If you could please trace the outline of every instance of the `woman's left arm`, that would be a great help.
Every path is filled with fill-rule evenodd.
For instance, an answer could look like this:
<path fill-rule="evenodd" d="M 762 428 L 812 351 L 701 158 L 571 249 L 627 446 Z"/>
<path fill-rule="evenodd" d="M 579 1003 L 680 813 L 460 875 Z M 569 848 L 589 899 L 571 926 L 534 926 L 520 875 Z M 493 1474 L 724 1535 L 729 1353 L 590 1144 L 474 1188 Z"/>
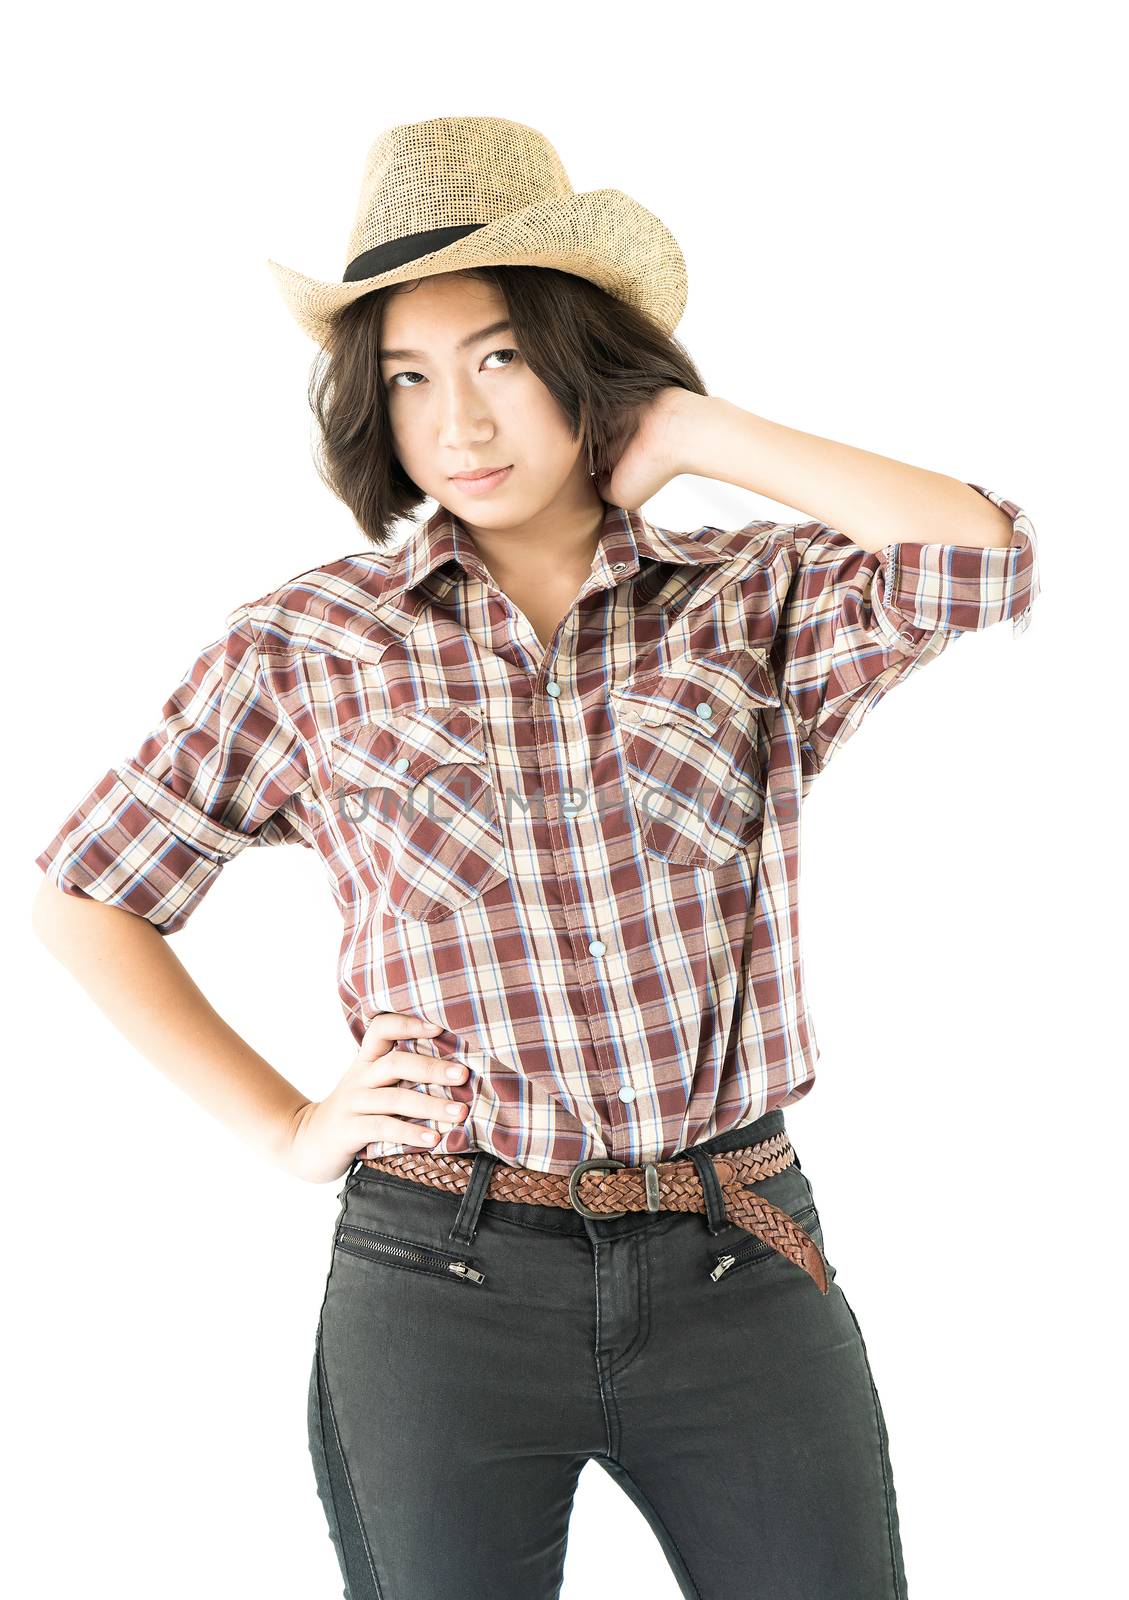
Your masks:
<path fill-rule="evenodd" d="M 726 399 L 671 388 L 657 400 L 671 477 L 685 473 L 724 481 L 802 511 L 807 516 L 841 532 L 862 549 L 874 553 L 902 539 L 983 547 L 1005 547 L 1013 538 L 1013 519 L 966 483 L 946 475 L 783 425 L 741 408 Z M 613 489 L 630 460 L 622 460 L 610 482 Z"/>
<path fill-rule="evenodd" d="M 809 775 L 821 769 L 893 685 L 939 655 L 954 637 L 1011 619 L 1013 636 L 1024 632 L 1041 588 L 1033 524 L 1023 508 L 993 491 L 773 423 L 721 399 L 667 387 L 645 408 L 609 479 L 599 485 L 606 501 L 635 510 L 680 472 L 711 477 L 805 510 L 811 520 L 793 524 L 756 521 L 741 533 L 765 535 L 787 591 L 781 594 L 775 656 L 782 693 L 793 712 Z"/>

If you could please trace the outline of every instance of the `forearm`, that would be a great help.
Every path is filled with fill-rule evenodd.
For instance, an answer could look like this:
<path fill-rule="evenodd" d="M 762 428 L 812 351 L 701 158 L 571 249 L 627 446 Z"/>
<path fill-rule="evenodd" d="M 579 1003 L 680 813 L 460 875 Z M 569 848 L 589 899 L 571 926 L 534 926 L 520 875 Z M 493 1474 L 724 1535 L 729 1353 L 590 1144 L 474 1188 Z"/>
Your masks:
<path fill-rule="evenodd" d="M 688 394 L 680 398 L 679 471 L 731 483 L 790 507 L 839 531 L 870 553 L 900 541 L 956 543 L 985 547 L 1005 546 L 1012 537 L 1011 519 L 964 481 L 788 427 L 747 411 L 720 397 Z"/>
<path fill-rule="evenodd" d="M 33 913 L 33 930 L 131 1044 L 196 1102 L 230 1128 L 238 1136 L 273 1159 L 288 1138 L 295 1116 L 308 1099 L 268 1064 L 212 1007 L 162 935 L 142 917 L 123 909 L 68 895 L 46 879 L 40 886 Z"/>

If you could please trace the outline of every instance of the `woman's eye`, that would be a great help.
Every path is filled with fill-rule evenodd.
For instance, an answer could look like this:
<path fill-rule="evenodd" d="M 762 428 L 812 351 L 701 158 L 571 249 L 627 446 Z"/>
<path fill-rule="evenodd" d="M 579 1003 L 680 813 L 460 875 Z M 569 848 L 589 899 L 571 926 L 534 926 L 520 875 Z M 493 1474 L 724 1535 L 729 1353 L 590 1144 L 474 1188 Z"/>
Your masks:
<path fill-rule="evenodd" d="M 414 378 L 423 377 L 417 372 L 403 371 L 393 374 L 388 381 L 389 386 L 418 387 L 418 384 L 410 383 L 403 385 L 398 385 L 397 380 L 402 377 L 407 378 Z M 520 354 L 516 349 L 506 347 L 491 352 L 483 359 L 487 361 L 494 356 L 504 354 L 516 357 Z M 503 370 L 514 362 L 510 361 L 504 364 Z"/>

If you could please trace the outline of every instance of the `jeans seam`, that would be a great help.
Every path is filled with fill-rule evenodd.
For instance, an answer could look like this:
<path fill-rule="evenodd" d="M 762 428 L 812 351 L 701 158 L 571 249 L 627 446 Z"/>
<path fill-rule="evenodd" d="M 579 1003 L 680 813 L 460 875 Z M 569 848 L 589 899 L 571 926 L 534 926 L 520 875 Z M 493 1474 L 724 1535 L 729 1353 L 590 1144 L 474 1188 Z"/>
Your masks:
<path fill-rule="evenodd" d="M 616 1363 L 609 1363 L 609 1380 L 614 1377 L 618 1378 L 640 1355 L 648 1342 L 651 1329 L 650 1324 L 649 1233 L 643 1229 L 638 1253 L 637 1270 L 637 1296 L 636 1307 L 637 1327 L 635 1337 Z"/>
<path fill-rule="evenodd" d="M 882 1436 L 882 1425 L 879 1415 L 878 1395 L 859 1322 L 844 1294 L 843 1299 L 857 1331 L 871 1389 L 872 1405 L 876 1427 L 878 1451 L 882 1474 L 893 1591 L 896 1600 L 906 1600 L 899 1580 L 894 1544 L 893 1519 L 890 1486 L 890 1478 Z"/>
<path fill-rule="evenodd" d="M 383 1600 L 383 1591 L 375 1569 L 367 1532 L 360 1511 L 350 1471 L 338 1428 L 324 1361 L 322 1358 L 322 1369 L 324 1393 L 331 1424 L 345 1479 L 369 1569 L 371 1579 L 379 1600 Z M 322 1355 L 319 1349 L 319 1360 Z"/>
<path fill-rule="evenodd" d="M 330 1524 L 330 1532 L 334 1543 L 343 1553 L 345 1546 L 338 1513 L 332 1489 L 332 1477 L 328 1463 L 328 1454 L 326 1448 L 323 1412 L 320 1353 L 315 1342 L 313 1381 L 313 1407 L 315 1415 L 316 1441 L 319 1457 L 314 1458 L 315 1474 L 323 1474 L 328 1503 L 326 1511 Z"/>
<path fill-rule="evenodd" d="M 595 1326 L 594 1358 L 598 1392 L 605 1423 L 607 1445 L 606 1454 L 610 1457 L 613 1450 L 612 1427 L 605 1394 L 600 1343 L 601 1318 L 599 1259 L 600 1241 L 592 1240 L 594 1263 L 595 1306 Z M 610 1385 L 610 1371 L 607 1377 Z"/>

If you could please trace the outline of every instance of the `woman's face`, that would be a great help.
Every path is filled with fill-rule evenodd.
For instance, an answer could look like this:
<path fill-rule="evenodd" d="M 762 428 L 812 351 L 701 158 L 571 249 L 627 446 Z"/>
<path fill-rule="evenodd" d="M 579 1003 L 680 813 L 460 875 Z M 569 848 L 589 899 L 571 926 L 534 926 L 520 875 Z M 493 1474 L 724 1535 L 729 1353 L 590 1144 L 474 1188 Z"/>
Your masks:
<path fill-rule="evenodd" d="M 494 285 L 453 273 L 419 279 L 408 291 L 391 294 L 383 319 L 380 362 L 396 454 L 404 470 L 422 491 L 474 527 L 502 529 L 526 524 L 561 498 L 570 503 L 582 492 L 599 502 L 585 466 L 581 441 L 571 439 L 565 415 L 546 387 L 526 365 L 508 324 L 506 302 Z M 452 476 L 459 471 L 509 466 L 509 474 L 488 492 L 472 495 Z"/>

